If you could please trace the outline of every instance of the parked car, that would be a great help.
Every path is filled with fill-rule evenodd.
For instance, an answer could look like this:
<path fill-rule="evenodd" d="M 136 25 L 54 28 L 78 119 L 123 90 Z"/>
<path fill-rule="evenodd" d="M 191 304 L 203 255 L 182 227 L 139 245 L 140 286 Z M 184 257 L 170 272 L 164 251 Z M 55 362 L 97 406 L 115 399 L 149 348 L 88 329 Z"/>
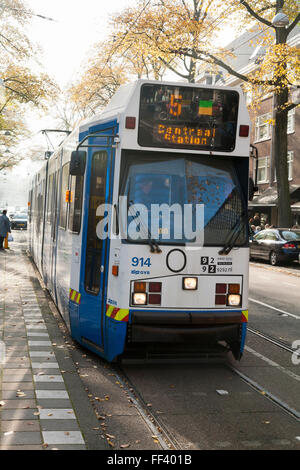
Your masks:
<path fill-rule="evenodd" d="M 250 241 L 250 258 L 258 258 L 268 260 L 271 265 L 276 265 L 282 262 L 291 262 L 295 260 L 299 261 L 300 249 L 300 230 L 290 229 L 278 228 L 276 229 L 271 229 L 263 230 L 254 235 Z"/>
<path fill-rule="evenodd" d="M 15 214 L 11 221 L 11 229 L 27 229 L 27 218 L 28 220 L 27 214 Z"/>

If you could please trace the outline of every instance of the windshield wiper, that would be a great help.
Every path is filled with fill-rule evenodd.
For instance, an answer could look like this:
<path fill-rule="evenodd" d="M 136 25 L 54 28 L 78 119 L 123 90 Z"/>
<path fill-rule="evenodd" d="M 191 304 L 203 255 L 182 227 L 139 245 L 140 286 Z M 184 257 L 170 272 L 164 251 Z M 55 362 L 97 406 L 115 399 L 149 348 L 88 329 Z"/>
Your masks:
<path fill-rule="evenodd" d="M 147 225 L 148 238 L 147 240 L 150 247 L 150 251 L 153 253 L 161 253 L 162 251 L 159 246 L 156 240 L 151 237 L 151 233 L 148 226 Z M 146 230 L 145 226 L 142 221 L 140 217 L 138 216 L 139 217 L 135 217 L 134 220 L 139 219 L 139 222 L 141 226 L 144 230 Z M 129 205 L 130 215 L 134 216 L 131 213 L 131 205 L 135 204 L 134 203 L 133 201 L 129 201 Z M 137 225 L 138 225 L 137 221 L 136 224 Z"/>
<path fill-rule="evenodd" d="M 235 245 L 235 243 L 242 231 L 245 227 L 245 213 L 243 212 L 239 217 L 237 221 L 231 230 L 223 248 L 217 253 L 220 255 L 228 255 L 232 249 Z"/>

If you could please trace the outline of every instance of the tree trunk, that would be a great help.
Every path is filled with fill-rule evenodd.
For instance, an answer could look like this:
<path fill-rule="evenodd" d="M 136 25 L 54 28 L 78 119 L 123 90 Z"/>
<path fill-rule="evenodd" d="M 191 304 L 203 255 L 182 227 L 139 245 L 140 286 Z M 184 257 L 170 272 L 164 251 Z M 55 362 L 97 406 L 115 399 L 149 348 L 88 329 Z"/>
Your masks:
<path fill-rule="evenodd" d="M 288 99 L 288 89 L 283 89 L 274 97 L 275 115 L 274 150 L 274 156 L 276 172 L 278 201 L 278 223 L 280 227 L 290 227 L 292 222 L 292 217 L 290 203 L 290 198 L 288 174 L 287 151 L 288 151 L 287 144 L 287 111 L 280 108 L 286 106 Z"/>
<path fill-rule="evenodd" d="M 280 89 L 274 96 L 275 123 L 274 142 L 274 154 L 276 173 L 278 201 L 278 223 L 280 227 L 291 227 L 292 221 L 292 216 L 290 204 L 290 198 L 288 174 L 287 153 L 288 149 L 287 140 L 287 112 L 286 108 L 288 101 L 288 88 L 286 87 Z M 287 40 L 287 33 L 285 28 L 276 28 L 276 44 L 284 44 Z M 281 8 L 283 3 L 281 0 L 277 0 L 277 11 Z M 287 66 L 287 64 L 282 64 L 284 70 Z"/>

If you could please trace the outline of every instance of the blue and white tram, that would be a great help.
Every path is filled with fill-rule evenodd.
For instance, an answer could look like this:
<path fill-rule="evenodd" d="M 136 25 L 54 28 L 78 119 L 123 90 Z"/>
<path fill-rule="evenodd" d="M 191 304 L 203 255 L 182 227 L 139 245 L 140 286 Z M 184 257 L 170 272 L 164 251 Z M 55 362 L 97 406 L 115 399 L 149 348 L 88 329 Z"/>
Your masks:
<path fill-rule="evenodd" d="M 131 348 L 171 347 L 175 344 L 209 347 L 219 342 L 225 343 L 237 359 L 241 358 L 244 347 L 248 316 L 248 262 L 249 258 L 247 213 L 250 136 L 250 121 L 241 89 L 140 80 L 120 88 L 104 111 L 83 123 L 68 137 L 33 178 L 29 195 L 29 250 L 74 339 L 110 362 Z"/>

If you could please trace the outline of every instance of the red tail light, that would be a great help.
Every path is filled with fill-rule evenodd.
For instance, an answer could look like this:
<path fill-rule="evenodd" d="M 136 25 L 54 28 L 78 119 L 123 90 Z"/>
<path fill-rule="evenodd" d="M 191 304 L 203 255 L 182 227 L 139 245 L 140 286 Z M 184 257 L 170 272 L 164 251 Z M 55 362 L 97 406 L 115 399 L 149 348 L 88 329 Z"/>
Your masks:
<path fill-rule="evenodd" d="M 162 284 L 163 283 L 157 282 L 150 282 L 149 285 L 149 292 L 161 292 Z"/>
<path fill-rule="evenodd" d="M 227 290 L 227 284 L 216 284 L 216 294 L 226 294 Z"/>
<path fill-rule="evenodd" d="M 136 118 L 134 117 L 128 117 L 127 115 L 125 123 L 125 128 L 128 129 L 135 129 L 136 125 Z"/>
<path fill-rule="evenodd" d="M 248 137 L 249 135 L 249 126 L 247 125 L 240 125 L 239 132 L 239 136 L 242 137 Z"/>
<path fill-rule="evenodd" d="M 296 248 L 296 246 L 292 243 L 286 243 L 282 246 L 285 248 Z"/>
<path fill-rule="evenodd" d="M 151 304 L 157 305 L 161 305 L 161 294 L 149 294 L 148 299 L 148 303 Z"/>
<path fill-rule="evenodd" d="M 215 298 L 215 305 L 226 305 L 227 300 L 227 296 L 225 295 L 216 295 Z"/>

